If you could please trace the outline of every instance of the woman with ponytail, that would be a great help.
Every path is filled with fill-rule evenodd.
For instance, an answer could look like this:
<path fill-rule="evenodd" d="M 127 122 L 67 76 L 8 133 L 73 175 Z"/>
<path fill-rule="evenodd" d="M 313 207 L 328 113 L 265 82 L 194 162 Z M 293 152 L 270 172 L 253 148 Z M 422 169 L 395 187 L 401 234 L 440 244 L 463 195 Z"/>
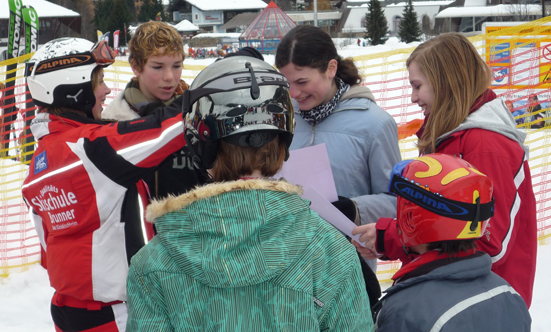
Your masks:
<path fill-rule="evenodd" d="M 390 174 L 393 166 L 401 160 L 398 142 L 397 125 L 393 118 L 376 104 L 375 99 L 369 88 L 360 85 L 361 77 L 352 59 L 344 59 L 339 56 L 331 38 L 325 31 L 313 26 L 303 25 L 294 28 L 286 34 L 278 46 L 275 58 L 275 65 L 290 83 L 290 92 L 297 113 L 295 135 L 291 146 L 291 150 L 325 143 L 340 201 L 333 204 L 358 224 L 374 223 L 381 217 L 396 217 L 396 198 L 386 194 Z M 372 273 L 365 265 L 364 274 L 372 303 L 381 293 L 376 279 L 367 276 Z M 376 271 L 376 259 L 368 262 L 372 270 Z"/>

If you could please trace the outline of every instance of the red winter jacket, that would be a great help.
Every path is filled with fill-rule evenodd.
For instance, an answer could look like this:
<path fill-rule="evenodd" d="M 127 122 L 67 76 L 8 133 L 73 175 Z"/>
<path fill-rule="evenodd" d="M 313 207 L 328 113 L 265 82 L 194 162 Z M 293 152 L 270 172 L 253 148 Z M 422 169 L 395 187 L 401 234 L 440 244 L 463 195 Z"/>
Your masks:
<path fill-rule="evenodd" d="M 528 163 L 528 155 L 523 144 L 526 134 L 516 129 L 514 120 L 501 99 L 495 99 L 472 113 L 457 129 L 438 138 L 436 152 L 457 156 L 469 162 L 479 170 L 492 179 L 494 186 L 495 214 L 490 220 L 485 234 L 477 242 L 478 249 L 492 256 L 492 271 L 504 278 L 524 299 L 529 308 L 531 303 L 536 264 L 537 236 L 536 204 L 532 186 L 530 169 Z M 404 252 L 396 231 L 396 220 L 385 218 L 377 222 L 378 239 L 384 238 L 384 245 L 378 241 L 377 250 L 384 250 L 384 255 L 391 259 L 400 259 L 405 263 L 411 261 Z"/>
<path fill-rule="evenodd" d="M 83 301 L 103 302 L 126 301 L 126 278 L 130 259 L 144 244 L 144 240 L 139 212 L 137 182 L 157 167 L 166 157 L 182 148 L 185 144 L 180 103 L 180 97 L 172 105 L 140 119 L 103 125 L 98 122 L 76 114 L 67 112 L 60 116 L 41 113 L 32 121 L 31 128 L 38 145 L 22 187 L 22 192 L 47 257 L 50 282 L 57 294 Z"/>

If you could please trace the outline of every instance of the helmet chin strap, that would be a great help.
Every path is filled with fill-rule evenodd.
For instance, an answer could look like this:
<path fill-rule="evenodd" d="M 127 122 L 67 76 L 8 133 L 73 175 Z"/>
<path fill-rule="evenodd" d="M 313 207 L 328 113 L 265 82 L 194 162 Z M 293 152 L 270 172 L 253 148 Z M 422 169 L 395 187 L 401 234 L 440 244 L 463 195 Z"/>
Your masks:
<path fill-rule="evenodd" d="M 93 108 L 95 105 L 95 104 L 90 107 L 86 107 L 84 111 L 85 114 L 87 118 L 93 119 L 95 120 L 93 113 Z"/>
<path fill-rule="evenodd" d="M 421 254 L 412 250 L 411 249 L 411 248 L 406 246 L 402 244 L 403 249 L 406 254 L 409 258 L 413 259 L 413 255 L 419 255 Z"/>

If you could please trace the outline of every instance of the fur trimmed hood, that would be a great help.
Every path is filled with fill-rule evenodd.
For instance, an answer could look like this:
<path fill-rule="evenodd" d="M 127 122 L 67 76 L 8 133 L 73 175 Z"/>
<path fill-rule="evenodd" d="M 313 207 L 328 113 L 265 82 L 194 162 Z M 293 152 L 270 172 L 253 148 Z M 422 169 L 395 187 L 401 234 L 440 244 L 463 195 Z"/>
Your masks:
<path fill-rule="evenodd" d="M 166 214 L 180 210 L 188 206 L 197 201 L 230 192 L 242 190 L 264 190 L 284 192 L 286 193 L 302 195 L 302 188 L 298 186 L 289 183 L 283 180 L 265 179 L 258 179 L 254 180 L 240 180 L 228 182 L 213 183 L 199 187 L 187 193 L 177 196 L 170 196 L 161 200 L 153 200 L 146 210 L 146 221 L 154 223 L 156 219 Z"/>
<path fill-rule="evenodd" d="M 186 318 L 202 310 L 212 315 L 206 318 L 195 314 L 198 324 L 208 321 L 210 325 L 233 331 L 248 331 L 252 330 L 279 331 L 286 327 L 302 331 L 318 330 L 325 325 L 316 323 L 316 317 L 336 317 L 345 316 L 355 308 L 369 306 L 355 249 L 340 232 L 309 208 L 310 201 L 299 197 L 300 188 L 284 181 L 264 179 L 215 183 L 198 188 L 186 194 L 152 203 L 154 209 L 148 209 L 148 216 L 163 215 L 156 220 L 157 235 L 132 258 L 129 277 L 129 294 L 142 294 L 147 286 L 147 300 L 151 299 L 165 308 L 173 309 L 186 319 L 179 320 L 186 325 L 191 320 Z M 168 289 L 179 295 L 170 297 L 169 301 L 157 301 Z M 279 318 L 282 303 L 289 314 L 287 324 Z M 232 307 L 230 317 L 225 311 L 221 315 L 215 310 L 205 310 Z M 320 318 L 319 322 L 328 322 L 327 326 L 335 326 L 332 319 Z M 354 331 L 369 327 L 364 320 Z M 343 309 L 341 304 L 332 304 L 342 298 L 347 307 Z M 305 314 L 298 317 L 294 308 L 302 309 Z M 267 318 L 265 313 L 274 309 L 275 316 Z M 364 300 L 351 300 L 351 296 L 361 295 Z M 245 318 L 236 309 L 238 304 L 241 313 L 253 313 Z M 334 313 L 328 313 L 326 308 L 336 308 Z M 225 320 L 228 325 L 219 325 L 220 319 Z M 313 295 L 319 300 L 317 305 L 312 301 Z M 192 323 L 188 326 L 210 328 Z M 330 304 L 319 309 L 319 303 Z M 137 295 L 136 309 L 141 298 Z M 148 321 L 143 330 L 151 327 Z M 356 315 L 352 323 L 357 324 Z"/>

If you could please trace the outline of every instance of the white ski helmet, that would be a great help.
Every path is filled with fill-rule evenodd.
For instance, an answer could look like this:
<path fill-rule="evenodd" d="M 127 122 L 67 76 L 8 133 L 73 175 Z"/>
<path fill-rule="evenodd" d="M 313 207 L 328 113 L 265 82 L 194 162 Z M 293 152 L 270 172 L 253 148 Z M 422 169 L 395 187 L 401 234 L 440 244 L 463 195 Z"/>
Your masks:
<path fill-rule="evenodd" d="M 107 67 L 115 61 L 115 54 L 109 47 L 106 41 L 101 41 L 95 44 L 87 40 L 79 38 L 60 38 L 48 42 L 35 53 L 26 65 L 25 74 L 30 92 L 35 103 L 39 106 L 50 106 L 71 108 L 85 112 L 88 117 L 93 117 L 91 110 L 94 106 L 96 101 L 92 84 L 92 72 L 98 66 Z"/>
<path fill-rule="evenodd" d="M 200 72 L 194 80 L 189 90 L 184 93 L 183 104 L 185 119 L 185 135 L 188 145 L 194 154 L 194 164 L 200 168 L 210 169 L 216 159 L 219 140 L 223 140 L 228 143 L 240 146 L 260 147 L 279 136 L 286 145 L 286 161 L 289 155 L 288 151 L 293 136 L 295 121 L 288 83 L 284 76 L 267 63 L 257 58 L 245 56 L 236 56 L 222 59 L 210 65 Z"/>

